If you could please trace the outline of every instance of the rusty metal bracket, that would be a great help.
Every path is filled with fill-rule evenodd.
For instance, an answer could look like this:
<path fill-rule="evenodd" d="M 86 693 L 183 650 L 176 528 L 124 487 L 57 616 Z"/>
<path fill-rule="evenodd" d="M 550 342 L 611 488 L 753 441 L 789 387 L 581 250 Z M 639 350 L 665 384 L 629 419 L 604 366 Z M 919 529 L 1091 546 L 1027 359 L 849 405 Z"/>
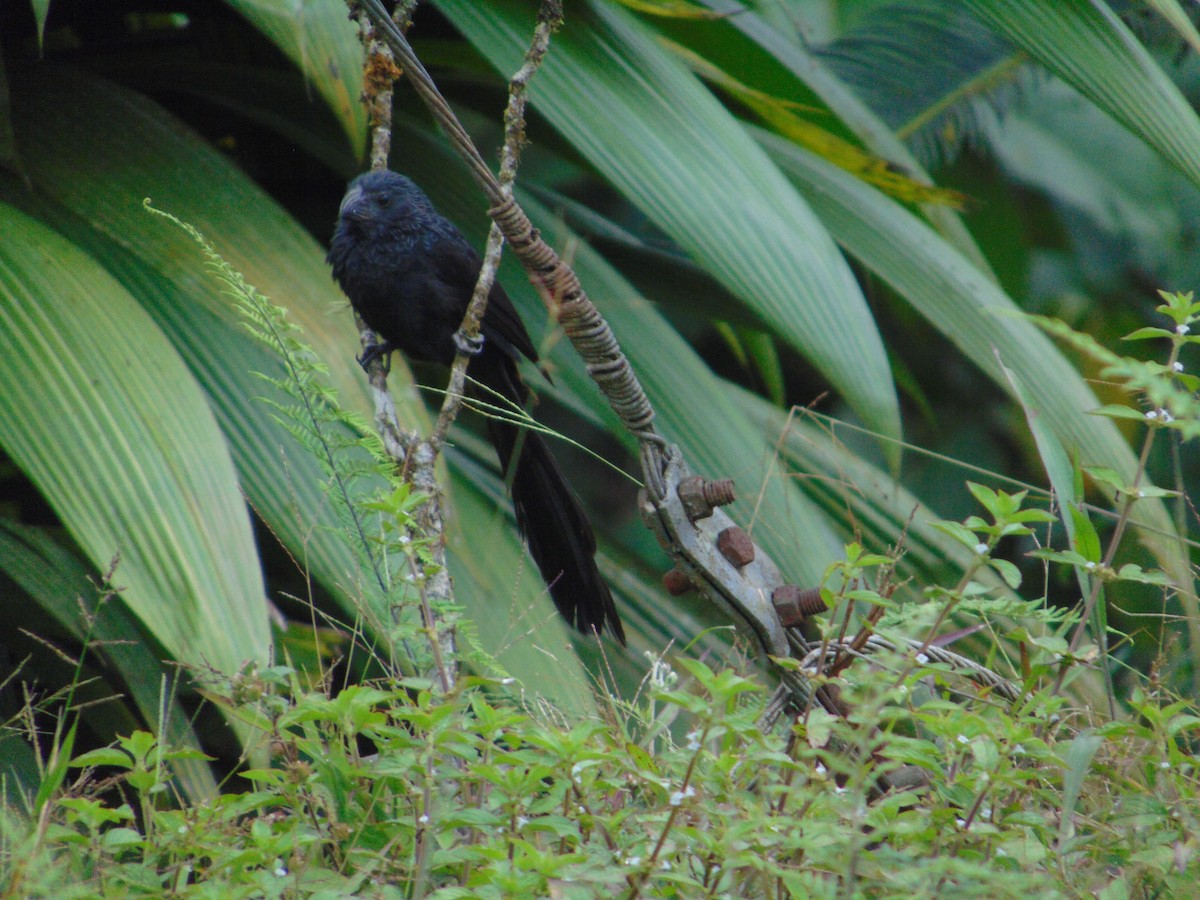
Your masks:
<path fill-rule="evenodd" d="M 660 500 L 644 490 L 639 494 L 639 508 L 644 522 L 675 562 L 678 569 L 706 596 L 731 617 L 739 631 L 765 653 L 777 657 L 786 657 L 791 653 L 788 638 L 772 603 L 772 592 L 785 583 L 777 565 L 759 547 L 750 560 L 739 568 L 722 553 L 718 541 L 720 534 L 735 525 L 728 515 L 719 508 L 713 508 L 709 514 L 696 518 L 696 507 L 688 497 L 697 485 L 678 448 L 672 445 L 667 452 L 664 474 L 665 494 Z"/>

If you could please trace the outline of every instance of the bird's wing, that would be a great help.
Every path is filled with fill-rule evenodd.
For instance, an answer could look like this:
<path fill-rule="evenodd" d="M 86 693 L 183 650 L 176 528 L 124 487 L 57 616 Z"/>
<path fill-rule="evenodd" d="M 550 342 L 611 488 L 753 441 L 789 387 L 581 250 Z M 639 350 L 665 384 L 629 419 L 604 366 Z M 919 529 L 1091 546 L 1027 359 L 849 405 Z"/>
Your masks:
<path fill-rule="evenodd" d="M 514 359 L 520 354 L 534 362 L 538 362 L 538 353 L 511 300 L 497 280 L 492 286 L 481 330 L 485 340 L 495 343 Z M 470 299 L 483 262 L 478 254 L 458 232 L 447 235 L 439 242 L 434 255 L 437 261 L 437 274 L 450 290 Z"/>

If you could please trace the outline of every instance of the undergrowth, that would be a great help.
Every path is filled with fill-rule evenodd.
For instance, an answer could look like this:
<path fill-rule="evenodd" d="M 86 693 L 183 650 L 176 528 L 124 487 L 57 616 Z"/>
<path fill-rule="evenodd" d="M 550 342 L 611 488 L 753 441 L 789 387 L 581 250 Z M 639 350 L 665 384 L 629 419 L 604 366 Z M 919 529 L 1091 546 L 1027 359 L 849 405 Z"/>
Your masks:
<path fill-rule="evenodd" d="M 1061 493 L 1056 507 L 1035 506 L 1026 495 L 971 485 L 981 514 L 938 526 L 976 554 L 957 584 L 925 587 L 923 604 L 897 605 L 891 598 L 895 557 L 850 544 L 821 589 L 831 610 L 814 665 L 780 664 L 809 681 L 818 703 L 781 705 L 764 670 L 716 666 L 679 654 L 654 658 L 640 690 L 627 699 L 599 686 L 593 715 L 572 720 L 504 678 L 460 675 L 450 691 L 435 690 L 424 650 L 398 665 L 395 654 L 423 639 L 420 629 L 383 624 L 398 639 L 376 658 L 383 676 L 335 691 L 291 666 L 252 667 L 230 678 L 208 673 L 204 691 L 261 735 L 260 766 L 239 770 L 209 802 L 185 806 L 171 788 L 173 748 L 138 730 L 108 747 L 71 758 L 70 741 L 57 741 L 46 756 L 39 790 L 4 807 L 0 824 L 0 883 L 4 896 L 374 897 L 885 897 L 1148 897 L 1192 895 L 1200 872 L 1200 782 L 1195 759 L 1200 722 L 1194 702 L 1173 696 L 1154 670 L 1124 696 L 1089 708 L 1066 688 L 1108 664 L 1102 590 L 1121 579 L 1149 584 L 1169 599 L 1192 589 L 1158 569 L 1113 564 L 1123 526 L 1103 546 L 1080 496 Z M 415 497 L 355 500 L 343 477 L 379 473 L 376 448 L 344 470 L 339 452 L 364 446 L 344 437 L 360 424 L 339 414 L 310 353 L 288 336 L 291 406 L 275 406 L 305 446 L 324 456 L 332 490 L 344 494 L 343 529 L 369 571 L 424 572 L 420 545 L 405 539 Z M 1195 379 L 1178 369 L 1179 353 L 1200 313 L 1190 296 L 1163 295 L 1172 328 L 1134 334 L 1171 342 L 1167 364 L 1137 364 L 1048 325 L 1107 366 L 1106 374 L 1137 391 L 1129 407 L 1104 414 L 1140 418 L 1150 441 L 1165 429 L 1196 436 Z M 1067 612 L 1019 595 L 1022 574 L 996 551 L 1057 521 L 1067 522 L 1068 543 L 1039 551 L 1047 566 L 1066 566 L 1079 575 L 1080 603 Z M 991 682 L 938 656 L 943 626 L 966 621 L 989 629 L 996 649 L 985 661 L 1002 675 Z M 1077 464 L 1074 476 L 1110 482 L 1118 523 L 1132 521 L 1137 501 L 1158 494 L 1137 475 L 1131 484 Z M 279 333 L 282 311 L 255 306 L 249 318 L 264 341 Z M 384 513 L 398 524 L 365 537 L 362 522 Z M 389 604 L 413 602 L 374 575 Z M 311 422 L 337 424 L 339 444 Z M 74 712 L 58 712 L 69 736 Z M 244 286 L 223 272 L 235 295 Z"/>

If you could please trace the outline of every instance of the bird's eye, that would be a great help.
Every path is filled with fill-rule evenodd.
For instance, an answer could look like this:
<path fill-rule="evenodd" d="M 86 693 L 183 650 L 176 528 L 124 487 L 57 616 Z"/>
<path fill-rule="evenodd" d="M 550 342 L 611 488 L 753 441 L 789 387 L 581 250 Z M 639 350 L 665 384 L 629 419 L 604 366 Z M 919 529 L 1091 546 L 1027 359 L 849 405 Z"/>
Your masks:
<path fill-rule="evenodd" d="M 390 195 L 384 194 L 375 196 L 376 205 L 382 208 L 389 206 L 391 199 Z"/>

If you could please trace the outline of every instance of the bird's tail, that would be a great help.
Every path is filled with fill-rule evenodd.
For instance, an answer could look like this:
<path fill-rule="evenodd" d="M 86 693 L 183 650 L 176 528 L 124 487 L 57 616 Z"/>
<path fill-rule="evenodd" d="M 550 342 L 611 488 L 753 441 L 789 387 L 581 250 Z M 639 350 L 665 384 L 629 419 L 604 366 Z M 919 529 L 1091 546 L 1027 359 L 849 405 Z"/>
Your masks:
<path fill-rule="evenodd" d="M 544 439 L 537 433 L 490 416 L 486 424 L 504 474 L 511 479 L 511 490 L 517 523 L 559 612 L 575 627 L 588 635 L 606 630 L 624 644 L 625 636 L 609 589 L 595 565 L 596 542 L 592 527 L 578 499 L 564 477 Z M 471 375 L 516 404 L 523 405 L 527 392 L 510 358 L 497 354 L 486 360 L 487 348 L 473 363 Z"/>

